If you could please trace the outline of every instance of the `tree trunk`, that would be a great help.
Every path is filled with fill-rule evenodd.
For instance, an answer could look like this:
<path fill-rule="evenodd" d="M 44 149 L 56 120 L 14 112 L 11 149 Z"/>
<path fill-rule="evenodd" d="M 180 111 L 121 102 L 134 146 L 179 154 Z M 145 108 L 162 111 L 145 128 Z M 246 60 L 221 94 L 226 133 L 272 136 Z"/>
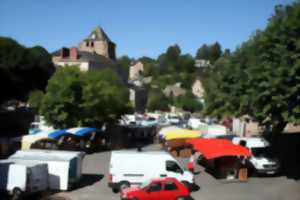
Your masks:
<path fill-rule="evenodd" d="M 273 124 L 272 129 L 272 133 L 274 134 L 278 134 L 282 133 L 287 124 L 288 123 L 284 121 L 280 121 L 278 122 Z"/>

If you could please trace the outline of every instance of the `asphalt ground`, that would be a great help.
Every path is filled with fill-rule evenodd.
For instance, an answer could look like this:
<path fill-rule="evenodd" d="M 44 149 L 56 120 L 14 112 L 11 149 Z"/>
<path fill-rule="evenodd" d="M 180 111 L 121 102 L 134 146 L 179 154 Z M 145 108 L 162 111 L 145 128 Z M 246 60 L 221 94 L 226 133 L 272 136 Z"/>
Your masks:
<path fill-rule="evenodd" d="M 201 166 L 197 166 L 196 171 L 200 173 L 195 176 L 195 180 L 200 189 L 192 193 L 192 197 L 196 200 L 273 200 L 300 200 L 300 181 L 289 179 L 284 176 L 272 177 L 252 177 L 246 182 L 229 181 L 216 179 L 205 171 Z M 108 182 L 108 171 L 110 156 L 111 152 L 102 152 L 89 155 L 86 156 L 83 165 L 83 177 L 77 188 L 67 192 L 56 193 L 55 196 L 63 197 L 74 200 L 119 200 L 120 198 L 119 194 L 113 193 L 107 184 Z M 153 145 L 148 147 L 148 149 L 158 149 L 158 146 Z M 184 164 L 187 160 L 181 159 L 180 162 Z"/>

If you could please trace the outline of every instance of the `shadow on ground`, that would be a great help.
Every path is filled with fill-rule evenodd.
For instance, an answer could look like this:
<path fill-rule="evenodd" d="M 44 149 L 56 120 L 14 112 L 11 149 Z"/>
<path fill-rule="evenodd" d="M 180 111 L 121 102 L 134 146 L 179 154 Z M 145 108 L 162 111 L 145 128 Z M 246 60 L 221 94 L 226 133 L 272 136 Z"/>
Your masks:
<path fill-rule="evenodd" d="M 278 156 L 279 160 L 281 164 L 281 171 L 282 175 L 286 176 L 291 179 L 300 180 L 300 155 L 299 157 L 300 151 L 300 133 L 282 133 L 284 134 L 272 135 L 266 135 L 266 137 L 271 143 L 274 150 Z"/>
<path fill-rule="evenodd" d="M 92 185 L 99 181 L 101 181 L 104 177 L 104 175 L 102 174 L 83 174 L 79 182 L 73 186 L 71 190 L 70 191 L 76 190 L 78 189 Z"/>

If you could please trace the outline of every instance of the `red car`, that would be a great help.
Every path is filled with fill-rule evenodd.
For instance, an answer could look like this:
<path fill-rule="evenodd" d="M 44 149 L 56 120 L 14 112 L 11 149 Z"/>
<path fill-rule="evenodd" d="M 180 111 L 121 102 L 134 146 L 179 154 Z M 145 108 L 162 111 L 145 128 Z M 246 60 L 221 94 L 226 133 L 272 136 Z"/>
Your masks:
<path fill-rule="evenodd" d="M 135 187 L 127 188 L 122 191 L 121 192 L 121 199 L 124 200 L 193 200 L 191 199 L 189 190 L 181 183 L 176 179 L 174 178 L 162 178 L 158 179 L 153 179 L 143 184 L 139 187 Z"/>

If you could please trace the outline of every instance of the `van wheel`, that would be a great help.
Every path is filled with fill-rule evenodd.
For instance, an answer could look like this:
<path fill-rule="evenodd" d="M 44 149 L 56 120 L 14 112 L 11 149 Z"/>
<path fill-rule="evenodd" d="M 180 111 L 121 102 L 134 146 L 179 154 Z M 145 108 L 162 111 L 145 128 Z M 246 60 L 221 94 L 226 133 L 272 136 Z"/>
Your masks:
<path fill-rule="evenodd" d="M 118 193 L 119 191 L 119 189 L 115 188 L 112 189 L 113 193 Z"/>
<path fill-rule="evenodd" d="M 22 190 L 19 188 L 14 188 L 12 194 L 12 200 L 20 200 L 22 195 Z"/>
<path fill-rule="evenodd" d="M 119 191 L 121 191 L 129 187 L 130 187 L 130 183 L 126 181 L 122 181 L 124 182 L 120 182 L 119 187 Z"/>

